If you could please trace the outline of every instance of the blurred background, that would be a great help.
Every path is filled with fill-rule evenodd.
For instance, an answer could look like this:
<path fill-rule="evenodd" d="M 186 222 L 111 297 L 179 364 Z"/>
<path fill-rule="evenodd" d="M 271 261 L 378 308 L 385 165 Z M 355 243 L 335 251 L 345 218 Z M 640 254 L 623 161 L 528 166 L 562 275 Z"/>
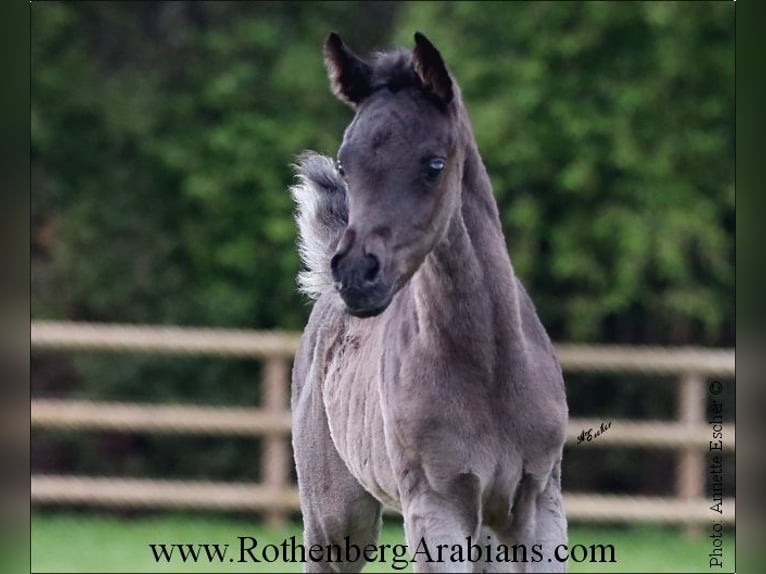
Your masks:
<path fill-rule="evenodd" d="M 512 259 L 563 359 L 573 425 L 562 478 L 571 500 L 572 541 L 616 544 L 619 564 L 598 566 L 602 571 L 702 571 L 708 568 L 711 483 L 706 464 L 711 382 L 720 380 L 725 422 L 734 420 L 734 9 L 732 3 L 374 2 L 35 3 L 31 10 L 32 497 L 32 569 L 41 571 L 205 571 L 204 565 L 153 563 L 146 541 L 225 542 L 256 531 L 275 539 L 300 531 L 294 503 L 285 411 L 291 353 L 312 306 L 295 288 L 298 261 L 290 186 L 294 157 L 307 147 L 334 156 L 352 112 L 330 94 L 320 51 L 326 34 L 335 29 L 359 55 L 411 43 L 419 29 L 441 50 L 462 90 L 482 155 L 491 176 Z M 733 422 L 725 432 L 724 497 L 734 500 Z M 612 420 L 611 429 L 587 445 L 576 445 L 576 434 Z M 733 528 L 727 528 L 726 569 L 733 568 Z M 161 326 L 219 328 L 227 331 L 162 331 Z M 398 519 L 390 517 L 385 536 L 399 540 Z M 571 570 L 592 571 L 595 565 L 571 564 Z M 90 324 L 122 325 L 94 331 Z M 733 501 L 724 522 L 732 524 Z"/>

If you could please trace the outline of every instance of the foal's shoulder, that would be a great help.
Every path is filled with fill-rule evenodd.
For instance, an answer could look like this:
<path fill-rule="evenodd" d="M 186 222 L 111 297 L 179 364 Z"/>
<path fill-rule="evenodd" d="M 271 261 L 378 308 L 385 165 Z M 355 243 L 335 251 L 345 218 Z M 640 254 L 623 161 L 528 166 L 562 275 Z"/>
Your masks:
<path fill-rule="evenodd" d="M 332 340 L 343 334 L 345 330 L 345 312 L 338 296 L 331 291 L 320 296 L 314 304 L 307 323 L 302 335 L 299 349 L 296 355 L 296 364 L 300 361 L 311 361 L 317 350 L 330 344 Z"/>
<path fill-rule="evenodd" d="M 322 295 L 314 304 L 307 323 L 302 333 L 300 343 L 295 355 L 293 371 L 293 383 L 300 386 L 310 368 L 316 354 L 317 346 L 322 344 L 323 339 L 327 339 L 328 328 L 332 329 L 337 320 L 337 314 L 329 297 Z"/>

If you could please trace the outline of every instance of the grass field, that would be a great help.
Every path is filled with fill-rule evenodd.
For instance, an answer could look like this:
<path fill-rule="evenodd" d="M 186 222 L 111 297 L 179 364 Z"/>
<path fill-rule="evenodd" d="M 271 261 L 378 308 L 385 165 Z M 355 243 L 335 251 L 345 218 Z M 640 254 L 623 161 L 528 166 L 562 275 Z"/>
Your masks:
<path fill-rule="evenodd" d="M 239 563 L 239 537 L 255 537 L 258 541 L 257 557 L 262 546 L 269 543 L 278 545 L 293 534 L 300 542 L 300 527 L 295 523 L 277 531 L 240 517 L 236 519 L 195 515 L 168 515 L 134 518 L 120 518 L 107 515 L 67 513 L 36 513 L 32 515 L 31 538 L 31 572 L 300 572 L 302 564 L 281 562 L 267 563 Z M 706 531 L 691 540 L 675 529 L 658 527 L 602 528 L 571 527 L 569 548 L 576 544 L 613 544 L 616 564 L 569 563 L 569 572 L 708 572 L 708 554 L 712 548 Z M 183 560 L 176 554 L 170 561 L 156 561 L 149 545 L 155 543 L 201 544 L 206 543 L 230 544 L 230 549 L 223 561 L 210 562 L 205 554 L 197 563 Z M 724 567 L 717 572 L 734 572 L 734 535 L 726 534 L 723 543 Z M 393 524 L 384 528 L 381 543 L 398 544 L 404 542 L 400 526 Z M 367 565 L 365 572 L 395 572 L 390 562 Z M 411 572 L 409 567 L 399 571 Z"/>

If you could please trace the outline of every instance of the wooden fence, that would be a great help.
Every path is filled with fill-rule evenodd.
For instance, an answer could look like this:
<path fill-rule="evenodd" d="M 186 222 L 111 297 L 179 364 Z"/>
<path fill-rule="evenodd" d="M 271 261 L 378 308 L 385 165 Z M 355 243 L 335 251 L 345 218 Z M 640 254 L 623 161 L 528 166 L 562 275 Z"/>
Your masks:
<path fill-rule="evenodd" d="M 31 345 L 34 350 L 128 352 L 258 358 L 265 362 L 261 408 L 234 408 L 122 403 L 101 403 L 71 400 L 33 399 L 31 405 L 32 427 L 132 432 L 213 435 L 259 435 L 265 437 L 262 483 L 230 483 L 112 477 L 32 475 L 31 494 L 33 503 L 90 505 L 107 507 L 186 508 L 265 512 L 270 523 L 279 524 L 289 512 L 299 510 L 297 491 L 290 479 L 291 460 L 289 444 L 290 420 L 288 401 L 290 364 L 299 342 L 298 334 L 171 327 L 35 322 L 31 326 Z M 570 520 L 617 522 L 645 521 L 694 525 L 711 519 L 710 500 L 705 498 L 705 457 L 712 434 L 705 420 L 705 383 L 709 377 L 735 377 L 734 351 L 688 348 L 586 346 L 557 344 L 558 357 L 565 373 L 638 373 L 677 376 L 679 384 L 678 414 L 675 422 L 613 420 L 610 429 L 596 440 L 581 443 L 589 448 L 612 446 L 670 449 L 678 452 L 675 497 L 659 497 L 565 493 L 565 507 Z M 571 418 L 567 442 L 574 443 L 582 429 L 598 428 L 601 421 Z M 724 450 L 735 450 L 735 425 L 724 425 Z M 734 521 L 734 499 L 726 499 L 722 519 L 729 523 Z"/>

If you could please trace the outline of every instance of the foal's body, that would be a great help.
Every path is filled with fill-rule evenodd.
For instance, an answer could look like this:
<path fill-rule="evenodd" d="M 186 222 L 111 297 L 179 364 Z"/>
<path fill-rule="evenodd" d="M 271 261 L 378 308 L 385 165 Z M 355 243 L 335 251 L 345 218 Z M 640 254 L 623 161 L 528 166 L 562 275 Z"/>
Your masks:
<path fill-rule="evenodd" d="M 547 561 L 557 544 L 566 543 L 566 523 L 561 503 L 560 462 L 566 427 L 567 409 L 561 372 L 551 344 L 523 287 L 513 274 L 490 184 L 461 105 L 456 117 L 464 136 L 454 143 L 452 171 L 458 190 L 440 200 L 455 206 L 434 208 L 443 221 L 426 253 L 405 277 L 381 312 L 366 318 L 350 315 L 345 297 L 332 289 L 322 289 L 310 318 L 294 367 L 292 403 L 294 424 L 294 444 L 305 528 L 304 544 L 342 544 L 346 536 L 360 547 L 377 542 L 383 504 L 402 512 L 410 551 L 415 552 L 423 541 L 431 551 L 444 544 L 465 546 L 467 537 L 485 546 L 491 528 L 493 543 L 526 544 L 529 562 L 514 566 L 520 570 L 560 571 L 564 565 Z M 304 183 L 320 194 L 341 194 L 348 186 L 315 156 L 304 169 Z M 363 236 L 364 225 L 354 217 L 352 198 L 346 230 L 340 228 L 330 248 L 350 243 L 348 229 L 354 228 L 356 238 Z M 476 564 L 421 561 L 415 564 L 416 571 L 470 571 Z M 374 94 L 365 101 L 367 117 L 375 117 L 376 106 L 391 106 L 391 98 L 413 98 L 405 89 L 378 101 Z M 307 563 L 307 569 L 358 571 L 364 562 Z M 387 122 L 392 131 L 418 128 L 394 117 Z M 507 571 L 513 565 L 493 563 L 479 566 Z M 540 561 L 532 562 L 532 545 L 541 545 Z M 396 241 L 376 227 L 371 242 L 380 234 L 393 245 Z M 360 141 L 351 125 L 346 135 L 347 141 Z M 381 254 L 381 273 L 391 266 Z"/>

